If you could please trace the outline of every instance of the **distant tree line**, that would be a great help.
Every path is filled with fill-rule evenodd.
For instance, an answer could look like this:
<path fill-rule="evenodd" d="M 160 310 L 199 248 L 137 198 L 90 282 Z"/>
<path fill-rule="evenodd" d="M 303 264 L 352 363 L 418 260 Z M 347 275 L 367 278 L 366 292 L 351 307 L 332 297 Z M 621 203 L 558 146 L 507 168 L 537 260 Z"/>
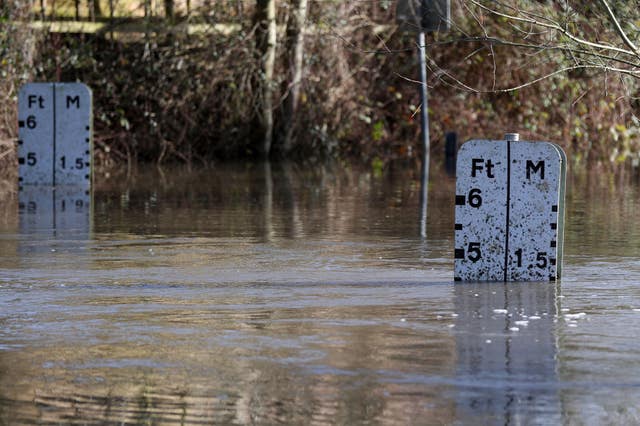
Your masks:
<path fill-rule="evenodd" d="M 139 161 L 204 163 L 228 157 L 267 156 L 314 158 L 329 156 L 354 157 L 383 164 L 396 158 L 416 158 L 419 150 L 419 107 L 415 34 L 398 31 L 395 21 L 396 0 L 345 1 L 341 0 L 257 0 L 130 2 L 123 0 L 57 0 L 33 5 L 18 0 L 4 4 L 0 42 L 5 58 L 14 58 L 10 67 L 3 62 L 4 84 L 13 84 L 4 90 L 2 140 L 15 139 L 13 108 L 17 86 L 27 80 L 83 80 L 95 90 L 97 161 L 105 165 Z M 553 0 L 527 1 L 452 0 L 451 31 L 427 35 L 433 159 L 438 162 L 444 133 L 457 130 L 462 140 L 474 137 L 499 137 L 506 131 L 519 131 L 525 139 L 551 139 L 565 146 L 575 164 L 594 161 L 606 167 L 640 162 L 639 99 L 638 77 L 640 73 L 639 39 L 640 12 L 633 2 L 617 0 L 567 1 Z M 92 34 L 47 32 L 26 29 L 17 23 L 44 16 L 51 21 L 53 4 L 59 15 L 120 18 L 137 16 L 147 23 L 138 32 L 119 33 L 116 25 Z"/>

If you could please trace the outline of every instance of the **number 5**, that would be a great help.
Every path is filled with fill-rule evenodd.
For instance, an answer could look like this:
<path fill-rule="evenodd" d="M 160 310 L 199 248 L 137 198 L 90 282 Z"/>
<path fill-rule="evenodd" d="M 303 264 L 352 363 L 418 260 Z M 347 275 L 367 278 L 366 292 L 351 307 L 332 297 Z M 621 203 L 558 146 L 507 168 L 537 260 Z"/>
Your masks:
<path fill-rule="evenodd" d="M 27 155 L 27 165 L 31 166 L 35 166 L 37 163 L 36 153 L 32 152 L 29 152 Z"/>
<path fill-rule="evenodd" d="M 537 260 L 536 266 L 539 268 L 544 269 L 547 265 L 547 253 L 545 252 L 539 252 L 538 251 L 536 260 Z"/>
<path fill-rule="evenodd" d="M 476 262 L 481 258 L 480 242 L 470 242 L 468 246 L 467 252 L 468 254 L 468 259 L 475 263 Z"/>

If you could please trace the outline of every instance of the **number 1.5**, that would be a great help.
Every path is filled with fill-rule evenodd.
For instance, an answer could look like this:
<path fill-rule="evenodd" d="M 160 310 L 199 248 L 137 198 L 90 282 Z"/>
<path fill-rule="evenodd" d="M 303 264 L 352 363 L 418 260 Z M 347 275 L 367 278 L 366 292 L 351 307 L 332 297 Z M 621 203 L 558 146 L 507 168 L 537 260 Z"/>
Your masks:
<path fill-rule="evenodd" d="M 547 267 L 547 253 L 545 252 L 537 252 L 536 260 L 536 264 L 534 265 L 538 267 L 538 268 L 543 269 Z M 517 265 L 518 267 L 522 267 L 522 259 L 523 251 L 521 248 L 517 250 L 516 249 L 515 253 L 517 260 Z"/>
<path fill-rule="evenodd" d="M 83 169 L 84 165 L 84 162 L 82 158 L 76 158 L 75 161 L 75 167 L 71 167 L 73 168 L 78 169 Z M 62 169 L 66 169 L 67 165 L 66 158 L 66 156 L 62 156 L 60 159 Z"/>

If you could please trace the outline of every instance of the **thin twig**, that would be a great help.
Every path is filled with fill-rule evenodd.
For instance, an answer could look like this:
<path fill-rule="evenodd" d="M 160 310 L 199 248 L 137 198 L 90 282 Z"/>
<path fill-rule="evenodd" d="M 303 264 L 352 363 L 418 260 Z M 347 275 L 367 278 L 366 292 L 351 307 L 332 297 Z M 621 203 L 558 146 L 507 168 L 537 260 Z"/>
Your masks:
<path fill-rule="evenodd" d="M 528 49 L 543 50 L 554 50 L 585 55 L 620 63 L 635 68 L 640 68 L 640 63 L 613 56 L 595 52 L 593 51 L 558 45 L 531 44 L 515 42 L 493 37 L 466 37 L 468 38 L 463 38 L 439 42 L 435 42 L 428 45 L 428 47 L 439 45 L 454 44 L 460 42 L 481 42 L 509 46 Z"/>
<path fill-rule="evenodd" d="M 619 22 L 606 0 L 599 0 L 603 5 L 607 11 L 608 14 L 613 23 L 616 30 L 627 46 L 638 56 L 640 56 L 640 52 L 633 42 L 629 39 L 627 35 L 622 28 Z"/>
<path fill-rule="evenodd" d="M 528 23 L 547 28 L 552 29 L 564 35 L 578 44 L 594 48 L 612 51 L 632 56 L 637 56 L 636 52 L 618 47 L 604 44 L 591 42 L 575 35 L 555 22 L 549 23 L 543 22 L 539 20 L 531 18 L 516 16 L 501 12 L 486 6 L 475 0 L 468 0 L 472 3 L 486 11 L 499 16 L 516 21 Z M 513 10 L 518 10 L 511 7 L 509 7 Z"/>
<path fill-rule="evenodd" d="M 607 72 L 614 72 L 631 76 L 637 79 L 640 79 L 640 71 L 635 72 L 623 69 L 611 68 L 604 68 L 599 65 L 579 65 L 577 66 L 565 67 L 544 75 L 540 77 L 517 86 L 499 89 L 483 90 L 474 88 L 466 84 L 440 68 L 441 74 L 446 76 L 453 80 L 458 86 L 468 91 L 481 94 L 496 93 L 506 93 L 515 91 L 532 86 L 542 81 L 557 75 L 564 73 L 581 69 L 595 69 Z M 418 84 L 423 84 L 416 80 L 400 75 L 396 73 L 397 76 L 407 81 Z M 444 83 L 448 83 L 446 81 L 442 80 Z"/>

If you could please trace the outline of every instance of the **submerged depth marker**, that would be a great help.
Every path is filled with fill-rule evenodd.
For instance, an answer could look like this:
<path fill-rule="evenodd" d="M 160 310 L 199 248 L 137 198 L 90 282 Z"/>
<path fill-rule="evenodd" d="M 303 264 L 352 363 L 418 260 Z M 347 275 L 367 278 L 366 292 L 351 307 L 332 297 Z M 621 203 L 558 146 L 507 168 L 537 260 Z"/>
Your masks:
<path fill-rule="evenodd" d="M 455 207 L 455 281 L 554 281 L 560 278 L 562 260 L 564 213 L 564 193 L 566 169 L 566 157 L 560 146 L 547 142 L 532 142 L 518 141 L 518 134 L 508 134 L 505 140 L 496 141 L 484 140 L 472 140 L 462 145 L 458 153 Z"/>
<path fill-rule="evenodd" d="M 27 83 L 20 89 L 18 103 L 19 146 L 18 151 L 20 185 L 78 185 L 89 187 L 91 183 L 92 123 L 92 91 L 83 83 Z"/>

